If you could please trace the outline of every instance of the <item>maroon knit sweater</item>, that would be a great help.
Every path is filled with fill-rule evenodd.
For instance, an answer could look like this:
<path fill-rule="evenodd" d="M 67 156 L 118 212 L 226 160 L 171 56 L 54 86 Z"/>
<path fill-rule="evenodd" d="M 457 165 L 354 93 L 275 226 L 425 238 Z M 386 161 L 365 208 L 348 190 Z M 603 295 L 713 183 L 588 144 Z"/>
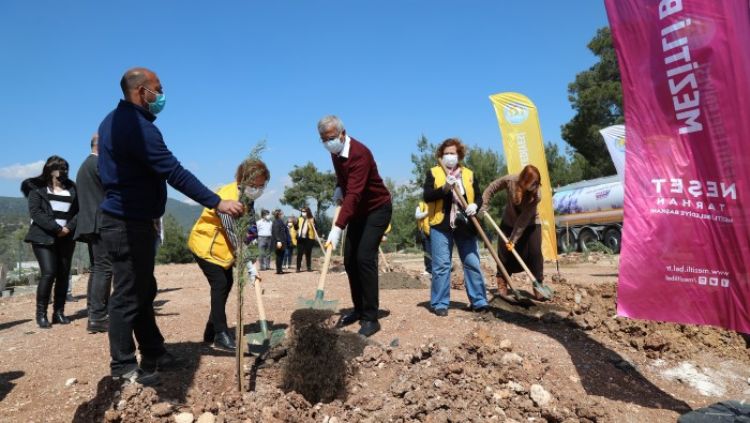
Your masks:
<path fill-rule="evenodd" d="M 335 225 L 343 229 L 353 219 L 364 217 L 370 212 L 382 206 L 391 202 L 391 196 L 378 172 L 377 166 L 370 150 L 360 142 L 350 137 L 350 148 L 348 158 L 344 158 L 336 155 L 331 155 L 337 179 L 337 185 L 342 189 L 344 196 L 342 207 Z"/>

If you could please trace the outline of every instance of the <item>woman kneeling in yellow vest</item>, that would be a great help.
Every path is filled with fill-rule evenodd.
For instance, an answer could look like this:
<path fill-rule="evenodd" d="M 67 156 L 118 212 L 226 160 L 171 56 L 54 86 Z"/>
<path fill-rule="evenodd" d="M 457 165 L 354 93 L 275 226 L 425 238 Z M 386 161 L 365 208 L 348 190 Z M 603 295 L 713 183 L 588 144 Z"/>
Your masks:
<path fill-rule="evenodd" d="M 227 300 L 233 284 L 233 267 L 235 263 L 234 251 L 246 234 L 238 232 L 235 218 L 212 209 L 205 208 L 191 230 L 187 245 L 194 255 L 199 266 L 208 280 L 210 286 L 211 304 L 210 314 L 204 333 L 204 342 L 213 342 L 214 347 L 221 350 L 234 351 L 237 345 L 228 329 L 225 308 Z M 246 212 L 251 214 L 249 222 L 255 222 L 253 203 L 262 193 L 270 177 L 270 172 L 262 161 L 255 159 L 247 159 L 238 166 L 235 176 L 235 181 L 220 188 L 217 193 L 222 200 L 238 200 L 240 196 L 240 186 L 244 187 L 245 194 L 251 202 Z M 258 275 L 253 264 L 248 263 L 249 272 Z"/>
<path fill-rule="evenodd" d="M 434 167 L 427 172 L 423 189 L 423 200 L 427 202 L 432 264 L 431 307 L 434 313 L 439 316 L 447 316 L 450 299 L 450 278 L 452 258 L 452 250 L 455 242 L 463 267 L 465 287 L 470 301 L 471 310 L 483 312 L 488 310 L 484 279 L 481 270 L 477 244 L 476 230 L 468 220 L 468 216 L 476 215 L 478 207 L 482 205 L 482 199 L 479 195 L 478 181 L 471 170 L 461 164 L 467 150 L 458 138 L 448 138 L 437 148 L 437 157 L 449 171 L 447 175 L 441 166 Z M 468 206 L 463 211 L 453 190 L 454 185 L 458 187 Z"/>

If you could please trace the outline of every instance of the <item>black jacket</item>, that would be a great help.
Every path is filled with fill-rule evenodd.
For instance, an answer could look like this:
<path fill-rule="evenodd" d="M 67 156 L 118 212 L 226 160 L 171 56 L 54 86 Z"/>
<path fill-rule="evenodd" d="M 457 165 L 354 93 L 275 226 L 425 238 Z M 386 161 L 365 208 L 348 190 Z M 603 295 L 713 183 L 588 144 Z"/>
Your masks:
<path fill-rule="evenodd" d="M 79 211 L 77 217 L 77 224 L 74 239 L 79 241 L 88 242 L 89 237 L 98 233 L 97 218 L 104 196 L 104 192 L 98 170 L 97 164 L 98 156 L 91 153 L 82 164 L 78 171 L 76 178 L 77 198 L 79 205 Z"/>
<path fill-rule="evenodd" d="M 272 226 L 272 237 L 273 247 L 275 250 L 277 242 L 281 242 L 285 250 L 288 246 L 287 243 L 286 222 L 281 219 L 274 219 Z"/>
<path fill-rule="evenodd" d="M 23 181 L 21 188 L 24 194 L 28 199 L 29 214 L 32 220 L 29 230 L 25 238 L 25 242 L 47 245 L 51 245 L 55 243 L 58 234 L 63 228 L 56 223 L 53 210 L 48 197 L 46 184 L 38 178 L 32 178 Z M 66 225 L 70 231 L 69 237 L 72 237 L 76 230 L 78 207 L 78 201 L 76 195 L 76 186 L 72 181 L 68 180 L 63 185 L 70 193 L 73 201 L 69 212 L 72 216 L 68 221 Z"/>

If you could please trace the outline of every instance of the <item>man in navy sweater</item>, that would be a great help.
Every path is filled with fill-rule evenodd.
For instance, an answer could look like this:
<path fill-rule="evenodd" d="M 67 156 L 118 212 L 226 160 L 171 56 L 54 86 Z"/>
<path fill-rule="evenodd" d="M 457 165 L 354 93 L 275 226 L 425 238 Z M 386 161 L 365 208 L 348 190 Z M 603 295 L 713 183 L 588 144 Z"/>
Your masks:
<path fill-rule="evenodd" d="M 101 239 L 112 261 L 113 289 L 109 305 L 109 335 L 112 376 L 146 385 L 158 383 L 157 370 L 177 366 L 178 360 L 165 350 L 163 338 L 156 323 L 153 303 L 157 290 L 154 269 L 156 232 L 154 222 L 164 214 L 167 190 L 166 183 L 205 207 L 235 216 L 243 212 L 243 205 L 236 201 L 222 200 L 182 166 L 167 147 L 158 128 L 153 123 L 166 102 L 160 81 L 155 73 L 145 68 L 133 68 L 126 72 L 120 82 L 124 98 L 110 114 L 106 116 L 99 128 L 99 150 L 98 167 L 105 196 L 100 206 L 102 212 L 100 226 Z M 141 355 L 140 367 L 136 359 L 133 334 L 138 342 Z"/>
<path fill-rule="evenodd" d="M 334 194 L 334 202 L 341 205 L 338 219 L 334 222 L 327 241 L 334 249 L 339 241 L 343 230 L 348 225 L 344 256 L 344 264 L 349 281 L 354 311 L 341 317 L 340 323 L 342 327 L 360 321 L 359 334 L 368 337 L 381 330 L 378 320 L 379 297 L 378 276 L 378 250 L 382 237 L 390 223 L 392 212 L 391 196 L 378 172 L 377 166 L 369 149 L 358 141 L 348 136 L 341 120 L 335 116 L 326 116 L 317 123 L 320 138 L 324 146 L 331 154 L 337 180 L 337 184 Z"/>

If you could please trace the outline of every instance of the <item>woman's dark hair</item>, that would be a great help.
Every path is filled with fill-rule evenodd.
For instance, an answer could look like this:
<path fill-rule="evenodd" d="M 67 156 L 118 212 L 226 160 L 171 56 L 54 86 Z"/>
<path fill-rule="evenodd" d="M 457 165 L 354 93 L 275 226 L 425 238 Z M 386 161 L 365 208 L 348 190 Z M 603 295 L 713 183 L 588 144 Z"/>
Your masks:
<path fill-rule="evenodd" d="M 69 169 L 69 164 L 65 159 L 57 155 L 53 155 L 48 158 L 43 167 L 42 174 L 36 177 L 26 179 L 22 183 L 20 188 L 25 197 L 34 189 L 49 185 L 52 180 L 52 172 L 58 170 L 67 173 Z"/>
<path fill-rule="evenodd" d="M 533 165 L 528 164 L 523 168 L 519 175 L 518 182 L 513 197 L 513 203 L 516 205 L 520 205 L 525 196 L 528 201 L 533 201 L 541 185 L 541 179 L 539 170 Z M 536 188 L 533 192 L 529 192 L 528 189 L 536 182 Z"/>
<path fill-rule="evenodd" d="M 442 142 L 436 151 L 436 156 L 438 159 L 442 159 L 443 153 L 446 148 L 450 146 L 456 146 L 459 161 L 463 161 L 466 152 L 466 148 L 459 138 L 448 138 Z"/>

